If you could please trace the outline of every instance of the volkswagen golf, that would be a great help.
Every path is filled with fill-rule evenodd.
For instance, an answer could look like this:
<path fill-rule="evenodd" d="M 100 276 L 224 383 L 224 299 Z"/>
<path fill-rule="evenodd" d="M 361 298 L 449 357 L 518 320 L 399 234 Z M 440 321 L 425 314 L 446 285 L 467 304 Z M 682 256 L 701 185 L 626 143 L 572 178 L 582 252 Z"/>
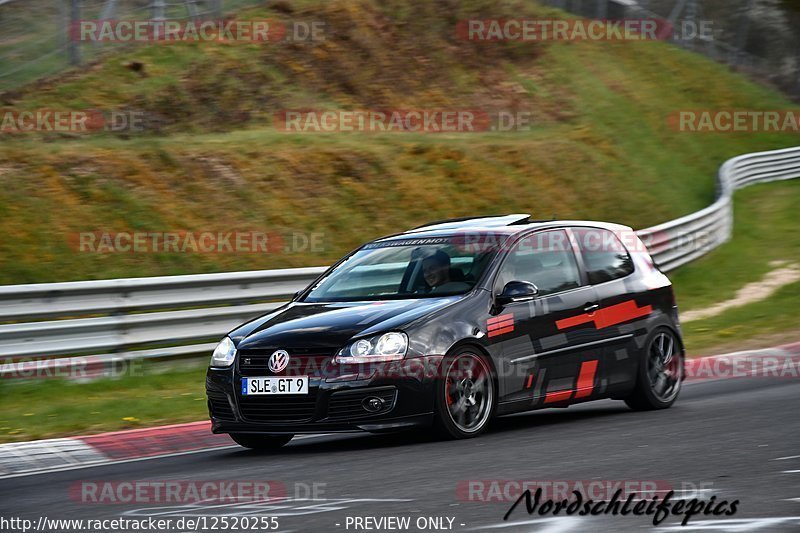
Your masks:
<path fill-rule="evenodd" d="M 529 214 L 442 221 L 373 241 L 345 256 L 285 305 L 230 332 L 215 348 L 207 374 L 206 387 L 213 432 L 228 433 L 237 444 L 254 449 L 276 449 L 298 434 L 360 431 L 375 432 L 399 431 L 417 427 L 429 428 L 447 439 L 479 436 L 495 416 L 611 398 L 638 410 L 666 409 L 676 401 L 684 376 L 684 353 L 676 303 L 670 281 L 655 265 L 644 244 L 630 228 L 610 223 L 530 220 Z"/>

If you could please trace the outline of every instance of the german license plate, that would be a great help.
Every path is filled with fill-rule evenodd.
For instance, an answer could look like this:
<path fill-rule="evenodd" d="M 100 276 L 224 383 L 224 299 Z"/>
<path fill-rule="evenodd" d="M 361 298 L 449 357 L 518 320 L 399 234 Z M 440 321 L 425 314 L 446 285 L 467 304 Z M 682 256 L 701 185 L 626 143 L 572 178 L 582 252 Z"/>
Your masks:
<path fill-rule="evenodd" d="M 307 395 L 309 391 L 309 380 L 308 376 L 297 376 L 293 377 L 242 377 L 241 395 L 285 395 L 289 394 L 300 395 Z"/>

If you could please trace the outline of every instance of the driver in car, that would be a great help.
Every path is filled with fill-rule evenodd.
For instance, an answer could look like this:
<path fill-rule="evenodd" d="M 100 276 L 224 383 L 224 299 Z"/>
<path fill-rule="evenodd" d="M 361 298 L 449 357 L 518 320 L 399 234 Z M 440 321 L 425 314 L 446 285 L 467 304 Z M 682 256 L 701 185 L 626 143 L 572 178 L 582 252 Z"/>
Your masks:
<path fill-rule="evenodd" d="M 470 285 L 460 281 L 455 281 L 451 279 L 451 260 L 449 255 L 442 250 L 438 250 L 434 253 L 422 260 L 422 271 L 424 279 L 429 288 L 431 293 L 453 293 L 462 291 Z"/>

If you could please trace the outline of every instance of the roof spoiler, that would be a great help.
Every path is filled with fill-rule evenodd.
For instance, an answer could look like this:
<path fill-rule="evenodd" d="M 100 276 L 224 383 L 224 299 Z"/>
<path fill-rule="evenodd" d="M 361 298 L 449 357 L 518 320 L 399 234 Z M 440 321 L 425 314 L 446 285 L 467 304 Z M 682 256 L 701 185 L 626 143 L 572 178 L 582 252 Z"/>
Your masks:
<path fill-rule="evenodd" d="M 494 227 L 502 227 L 516 225 L 522 225 L 530 223 L 531 214 L 512 214 L 510 215 L 501 215 L 485 217 L 466 217 L 449 219 L 432 222 L 419 226 L 407 231 L 406 233 L 434 229 L 457 229 L 461 227 L 472 227 L 476 226 L 489 228 Z"/>

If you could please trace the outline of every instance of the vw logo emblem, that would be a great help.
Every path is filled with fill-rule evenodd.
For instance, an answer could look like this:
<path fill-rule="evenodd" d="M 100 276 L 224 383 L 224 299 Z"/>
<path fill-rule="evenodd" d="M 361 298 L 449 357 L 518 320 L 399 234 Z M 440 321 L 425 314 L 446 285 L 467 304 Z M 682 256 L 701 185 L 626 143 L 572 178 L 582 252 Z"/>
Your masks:
<path fill-rule="evenodd" d="M 279 373 L 283 371 L 288 365 L 290 357 L 288 353 L 284 350 L 278 350 L 272 353 L 268 361 L 268 367 L 271 372 L 275 373 Z"/>

